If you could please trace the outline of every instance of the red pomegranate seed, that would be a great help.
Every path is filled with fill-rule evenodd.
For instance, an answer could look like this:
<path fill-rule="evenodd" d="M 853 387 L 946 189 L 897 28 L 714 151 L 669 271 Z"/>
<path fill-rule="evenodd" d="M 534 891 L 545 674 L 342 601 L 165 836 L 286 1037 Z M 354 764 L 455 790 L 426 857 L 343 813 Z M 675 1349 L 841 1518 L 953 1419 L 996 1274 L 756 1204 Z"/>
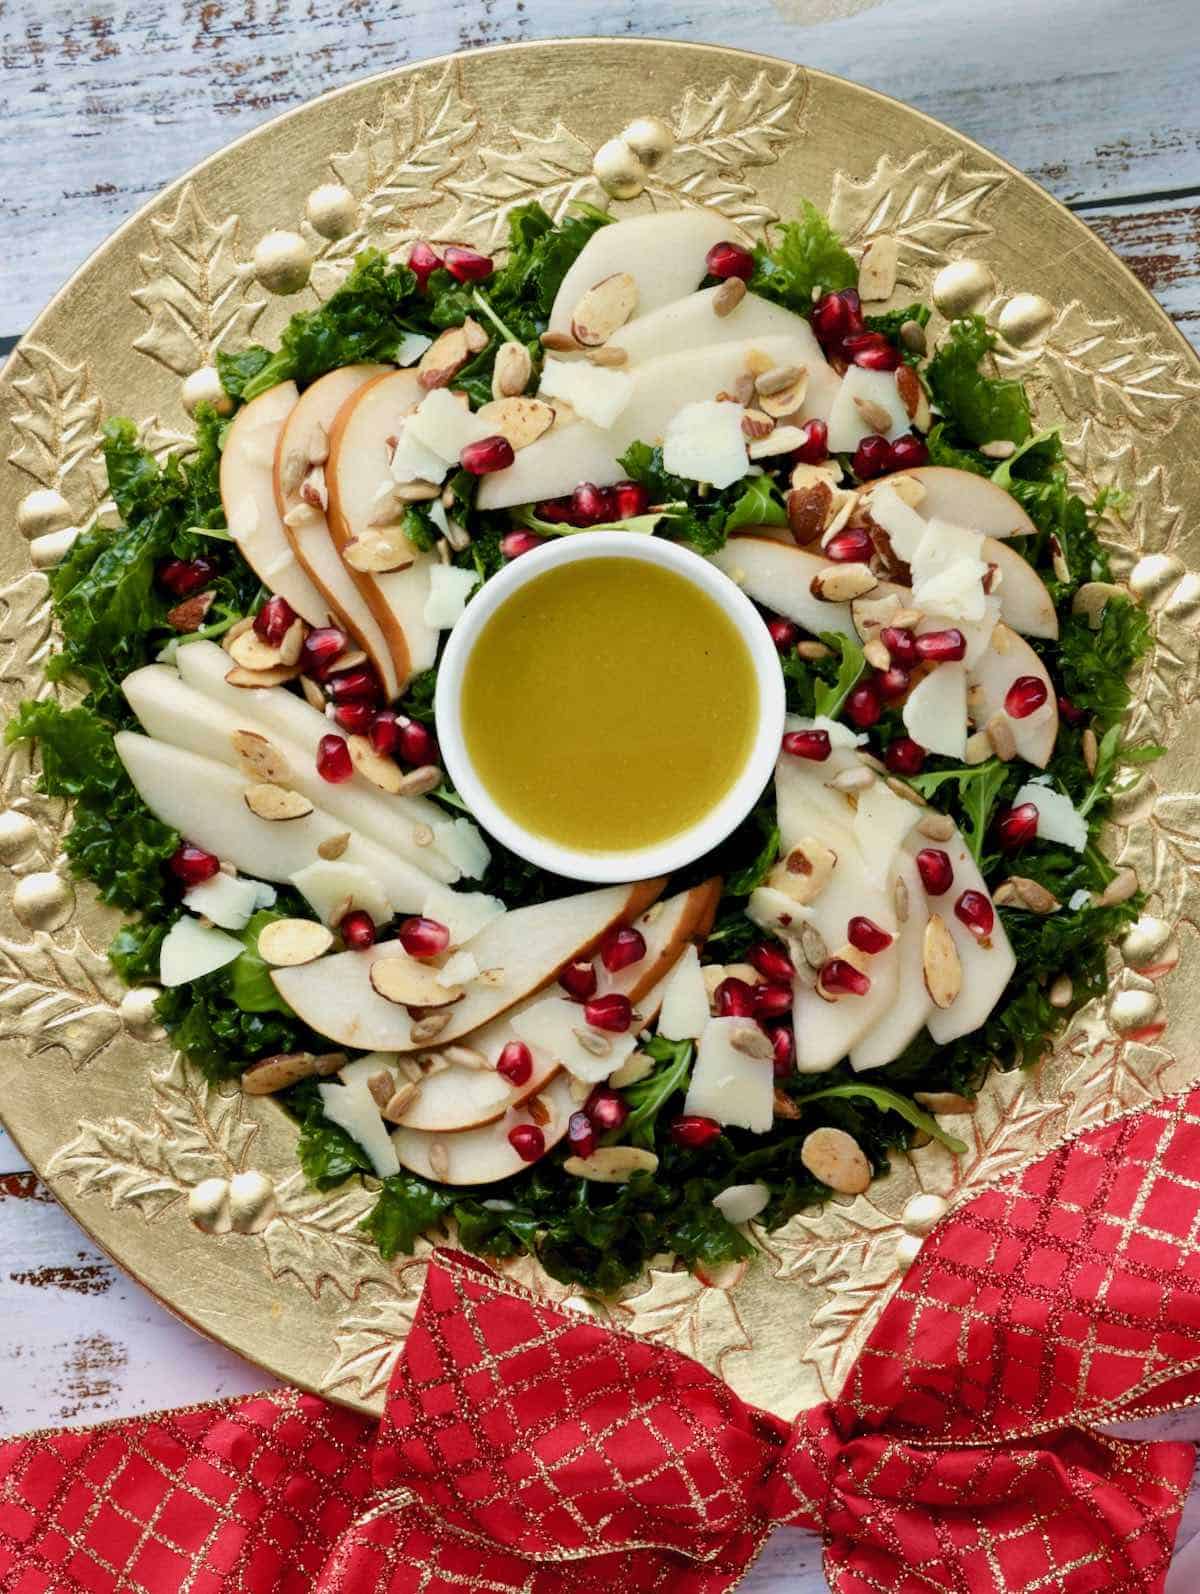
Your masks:
<path fill-rule="evenodd" d="M 860 951 L 871 954 L 876 954 L 886 949 L 893 941 L 893 936 L 865 916 L 854 916 L 849 920 L 847 935 L 850 944 Z"/>
<path fill-rule="evenodd" d="M 754 1016 L 762 1022 L 781 1018 L 791 1013 L 793 998 L 791 983 L 785 984 L 770 982 L 753 986 Z"/>
<path fill-rule="evenodd" d="M 282 596 L 276 595 L 269 598 L 254 618 L 253 629 L 269 646 L 278 647 L 296 618 L 295 612 Z"/>
<path fill-rule="evenodd" d="M 955 902 L 954 911 L 957 917 L 978 940 L 986 940 L 993 930 L 995 919 L 994 909 L 988 897 L 981 892 L 969 889 L 963 892 Z"/>
<path fill-rule="evenodd" d="M 864 529 L 847 527 L 834 535 L 822 548 L 823 555 L 832 562 L 867 562 L 874 554 L 874 546 L 868 533 Z"/>
<path fill-rule="evenodd" d="M 596 1129 L 602 1132 L 609 1132 L 621 1128 L 630 1114 L 630 1107 L 620 1095 L 605 1086 L 597 1086 L 590 1094 L 584 1104 L 584 1112 Z"/>
<path fill-rule="evenodd" d="M 1044 705 L 1048 697 L 1048 690 L 1045 683 L 1041 678 L 1026 674 L 1015 679 L 1005 695 L 1005 712 L 1011 719 L 1026 719 Z"/>
<path fill-rule="evenodd" d="M 647 951 L 645 938 L 636 928 L 617 926 L 609 930 L 602 939 L 600 946 L 601 961 L 608 972 L 615 974 L 623 969 L 644 959 Z"/>
<path fill-rule="evenodd" d="M 173 874 L 188 886 L 197 885 L 212 878 L 219 872 L 220 861 L 217 856 L 184 840 L 168 860 L 168 866 Z"/>
<path fill-rule="evenodd" d="M 831 744 L 828 731 L 820 728 L 786 733 L 782 740 L 782 750 L 790 755 L 820 762 L 829 758 L 831 751 Z"/>
<path fill-rule="evenodd" d="M 901 364 L 901 356 L 882 333 L 867 331 L 848 335 L 843 339 L 842 352 L 852 363 L 865 369 L 880 371 L 893 371 Z"/>
<path fill-rule="evenodd" d="M 916 863 L 926 893 L 931 896 L 939 896 L 948 891 L 953 881 L 953 866 L 949 855 L 944 850 L 936 848 L 926 848 L 919 851 L 916 856 Z"/>
<path fill-rule="evenodd" d="M 895 739 L 889 744 L 884 753 L 884 763 L 890 772 L 901 775 L 914 775 L 920 772 L 925 762 L 926 750 L 911 737 L 902 736 Z"/>
<path fill-rule="evenodd" d="M 553 524 L 565 523 L 574 524 L 574 512 L 570 500 L 561 498 L 537 502 L 534 506 L 534 513 L 537 519 Z"/>
<path fill-rule="evenodd" d="M 869 991 L 871 983 L 869 977 L 845 959 L 835 957 L 829 959 L 822 965 L 818 978 L 825 990 L 839 994 L 865 995 Z"/>
<path fill-rule="evenodd" d="M 568 964 L 560 974 L 558 983 L 570 996 L 580 1001 L 585 1001 L 594 995 L 597 987 L 597 977 L 595 967 L 590 959 L 581 959 Z"/>
<path fill-rule="evenodd" d="M 590 998 L 584 1002 L 584 1018 L 591 1027 L 613 1033 L 625 1033 L 632 1023 L 633 1011 L 630 999 L 622 993 L 612 992 Z"/>
<path fill-rule="evenodd" d="M 856 449 L 852 458 L 852 468 L 856 476 L 862 481 L 872 480 L 890 471 L 892 467 L 892 449 L 887 439 L 879 435 L 871 435 L 861 440 Z"/>
<path fill-rule="evenodd" d="M 805 438 L 792 455 L 792 460 L 796 463 L 806 463 L 816 465 L 824 463 L 829 458 L 828 443 L 828 427 L 824 420 L 812 419 L 804 423 L 801 429 Z"/>
<path fill-rule="evenodd" d="M 794 978 L 795 971 L 791 960 L 780 945 L 765 942 L 751 946 L 746 955 L 746 959 L 756 971 L 769 981 L 788 983 Z"/>
<path fill-rule="evenodd" d="M 303 674 L 322 681 L 336 661 L 346 649 L 348 640 L 346 634 L 336 627 L 321 627 L 310 631 L 303 644 L 299 661 Z"/>
<path fill-rule="evenodd" d="M 645 514 L 649 507 L 650 497 L 648 489 L 641 484 L 628 480 L 617 483 L 611 490 L 614 502 L 614 518 L 620 520 L 630 519 Z"/>
<path fill-rule="evenodd" d="M 748 281 L 753 274 L 755 262 L 751 252 L 733 241 L 722 241 L 712 246 L 707 253 L 705 262 L 708 275 L 721 279 L 736 277 Z"/>
<path fill-rule="evenodd" d="M 856 685 L 850 692 L 845 703 L 845 715 L 858 729 L 866 729 L 878 722 L 882 714 L 882 703 L 878 689 L 871 679 Z"/>
<path fill-rule="evenodd" d="M 352 700 L 338 705 L 334 712 L 334 719 L 339 726 L 350 734 L 357 735 L 369 735 L 376 712 L 370 702 Z"/>
<path fill-rule="evenodd" d="M 1028 802 L 1007 809 L 998 817 L 995 827 L 998 842 L 1004 851 L 1010 853 L 1017 851 L 1036 837 L 1039 818 L 1039 811 L 1034 803 Z"/>
<path fill-rule="evenodd" d="M 571 506 L 578 525 L 592 525 L 610 521 L 615 518 L 615 500 L 608 489 L 602 489 L 594 484 L 586 482 L 578 485 L 572 495 Z"/>
<path fill-rule="evenodd" d="M 377 937 L 376 928 L 368 913 L 362 910 L 352 910 L 343 917 L 338 926 L 340 933 L 347 948 L 353 950 L 365 950 L 375 944 Z"/>
<path fill-rule="evenodd" d="M 455 246 L 449 246 L 444 249 L 444 266 L 457 281 L 464 283 L 476 283 L 485 280 L 491 276 L 494 270 L 494 261 L 489 257 L 471 249 Z"/>
<path fill-rule="evenodd" d="M 427 958 L 438 955 L 448 947 L 450 939 L 449 928 L 436 920 L 420 916 L 413 916 L 402 922 L 398 929 L 397 936 L 406 953 L 413 958 Z"/>
<path fill-rule="evenodd" d="M 717 1017 L 754 1017 L 755 1008 L 754 987 L 733 975 L 721 981 L 714 992 Z"/>
<path fill-rule="evenodd" d="M 443 261 L 426 241 L 419 240 L 414 243 L 410 252 L 407 264 L 417 278 L 419 287 L 422 292 L 426 290 L 429 276 L 443 265 Z"/>
<path fill-rule="evenodd" d="M 399 717 L 393 709 L 383 709 L 373 713 L 368 732 L 373 750 L 381 756 L 393 756 L 400 746 L 401 737 Z"/>
<path fill-rule="evenodd" d="M 533 1163 L 545 1153 L 545 1140 L 542 1130 L 534 1124 L 519 1124 L 510 1130 L 507 1139 L 521 1160 L 527 1163 Z"/>
<path fill-rule="evenodd" d="M 816 302 L 812 310 L 811 321 L 814 332 L 826 353 L 841 354 L 843 340 L 847 337 L 863 332 L 865 327 L 861 311 L 861 303 L 857 291 L 852 289 L 825 295 Z"/>
<path fill-rule="evenodd" d="M 773 642 L 777 649 L 783 652 L 789 651 L 800 638 L 800 629 L 790 621 L 779 617 L 775 617 L 767 621 L 767 628 Z"/>
<path fill-rule="evenodd" d="M 210 582 L 217 572 L 217 560 L 200 557 L 194 559 L 164 559 L 156 572 L 159 586 L 164 587 L 175 598 L 186 598 Z"/>
<path fill-rule="evenodd" d="M 505 534 L 500 540 L 500 549 L 504 558 L 510 561 L 543 545 L 546 539 L 530 531 L 522 529 Z"/>
<path fill-rule="evenodd" d="M 907 433 L 898 438 L 891 444 L 892 454 L 892 469 L 896 471 L 919 468 L 927 464 L 929 457 L 928 447 L 923 439 L 912 433 Z"/>
<path fill-rule="evenodd" d="M 525 1043 L 519 1040 L 514 1040 L 505 1044 L 500 1053 L 496 1066 L 497 1072 L 511 1084 L 518 1087 L 527 1083 L 532 1076 L 533 1062 L 531 1050 Z"/>
<path fill-rule="evenodd" d="M 595 1130 L 586 1113 L 578 1110 L 569 1117 L 567 1131 L 567 1141 L 572 1154 L 585 1159 L 593 1154 L 596 1144 Z"/>
<path fill-rule="evenodd" d="M 505 469 L 512 465 L 515 455 L 511 444 L 506 437 L 496 434 L 466 444 L 460 452 L 459 459 L 461 466 L 472 475 L 481 476 Z"/>
<path fill-rule="evenodd" d="M 319 774 L 325 781 L 336 784 L 344 782 L 352 777 L 354 770 L 348 746 L 343 737 L 332 734 L 322 736 L 318 744 L 316 759 L 316 767 Z"/>
<path fill-rule="evenodd" d="M 911 685 L 911 676 L 909 671 L 902 667 L 894 665 L 885 671 L 881 672 L 874 677 L 875 683 L 881 697 L 885 702 L 896 701 L 905 696 Z"/>
<path fill-rule="evenodd" d="M 1066 695 L 1059 695 L 1057 701 L 1058 710 L 1065 722 L 1072 728 L 1077 728 L 1085 724 L 1088 718 L 1088 711 L 1077 707 Z"/>
<path fill-rule="evenodd" d="M 950 662 L 962 660 L 965 656 L 966 642 L 963 633 L 954 627 L 945 630 L 928 633 L 915 638 L 915 645 L 918 657 L 925 662 Z"/>
<path fill-rule="evenodd" d="M 402 713 L 396 721 L 400 733 L 399 754 L 402 763 L 411 764 L 414 769 L 420 764 L 436 764 L 439 756 L 437 738 L 430 729 L 419 720 L 410 719 Z"/>
<path fill-rule="evenodd" d="M 910 670 L 918 661 L 916 640 L 912 632 L 904 629 L 889 626 L 881 629 L 880 639 L 886 648 L 893 663 Z"/>
<path fill-rule="evenodd" d="M 370 666 L 365 664 L 342 672 L 326 676 L 326 684 L 330 695 L 335 703 L 356 702 L 371 704 L 378 702 L 382 695 L 382 687 L 376 674 Z"/>
<path fill-rule="evenodd" d="M 677 1119 L 670 1125 L 670 1135 L 675 1144 L 686 1149 L 700 1149 L 709 1144 L 721 1135 L 721 1127 L 715 1120 L 697 1115 L 687 1115 Z"/>
<path fill-rule="evenodd" d="M 793 1029 L 785 1024 L 775 1025 L 769 1032 L 774 1052 L 773 1070 L 775 1077 L 785 1077 L 792 1071 L 795 1061 L 795 1044 Z"/>

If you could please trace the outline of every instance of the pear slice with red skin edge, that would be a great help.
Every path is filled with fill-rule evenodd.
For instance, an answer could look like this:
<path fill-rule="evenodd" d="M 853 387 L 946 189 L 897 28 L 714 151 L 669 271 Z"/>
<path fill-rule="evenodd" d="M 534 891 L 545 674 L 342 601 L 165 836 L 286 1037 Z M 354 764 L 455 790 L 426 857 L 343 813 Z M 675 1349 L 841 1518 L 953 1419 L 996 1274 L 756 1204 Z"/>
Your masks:
<path fill-rule="evenodd" d="M 1058 712 L 1055 688 L 1042 661 L 1029 645 L 1002 622 L 996 627 L 992 642 L 968 673 L 968 706 L 978 728 L 985 728 L 994 715 L 1002 716 L 1013 737 L 1018 756 L 1040 768 L 1045 768 L 1053 754 L 1058 728 Z M 1005 706 L 1008 691 L 1017 678 L 1033 676 L 1044 684 L 1047 694 L 1045 704 L 1025 719 L 1008 717 Z"/>
<path fill-rule="evenodd" d="M 296 559 L 276 503 L 274 489 L 274 463 L 278 439 L 300 396 L 294 382 L 278 384 L 247 403 L 236 415 L 224 440 L 219 473 L 220 493 L 228 527 L 238 549 L 267 589 L 279 595 L 310 625 L 323 626 L 330 622 L 329 605 Z"/>
<path fill-rule="evenodd" d="M 568 963 L 587 956 L 614 924 L 628 923 L 660 896 L 665 881 L 661 878 L 589 892 L 512 911 L 490 922 L 468 945 L 481 970 L 500 969 L 503 983 L 491 987 L 475 981 L 449 1010 L 448 1024 L 433 1037 L 412 1034 L 416 1022 L 406 1008 L 379 997 L 370 981 L 370 966 L 381 958 L 405 955 L 398 941 L 386 941 L 365 950 L 335 954 L 299 968 L 276 971 L 275 986 L 304 1023 L 338 1044 L 363 1050 L 403 1052 L 440 1047 L 465 1036 L 511 1009 L 516 1003 L 553 982 Z"/>
<path fill-rule="evenodd" d="M 925 1023 L 933 1040 L 942 1046 L 981 1027 L 992 1013 L 1015 969 L 1017 963 L 998 911 L 986 946 L 966 927 L 954 911 L 954 905 L 965 890 L 975 891 L 992 900 L 975 861 L 958 831 L 949 841 L 935 844 L 949 855 L 954 873 L 950 889 L 933 905 L 940 913 L 958 952 L 961 969 L 961 990 L 945 1010 L 932 1006 Z M 915 834 L 905 845 L 914 854 L 928 843 Z"/>
<path fill-rule="evenodd" d="M 896 991 L 886 1011 L 856 1043 L 849 1053 L 850 1067 L 859 1072 L 883 1066 L 898 1057 L 924 1026 L 935 1008 L 924 981 L 923 955 L 925 927 L 929 917 L 928 903 L 912 851 L 902 849 L 897 860 L 896 873 L 907 895 L 908 917 L 899 925 L 897 939 L 898 975 Z"/>
<path fill-rule="evenodd" d="M 332 540 L 343 558 L 350 543 L 377 535 L 379 528 L 370 525 L 379 515 L 378 488 L 391 483 L 388 439 L 398 434 L 406 414 L 427 396 L 414 370 L 390 371 L 355 389 L 339 409 L 329 433 L 330 452 L 325 469 L 329 500 L 327 519 Z M 439 632 L 424 622 L 424 607 L 430 591 L 429 572 L 437 559 L 414 548 L 411 565 L 391 572 L 364 572 L 345 566 L 383 634 L 401 689 L 412 674 L 431 667 L 436 660 Z"/>
<path fill-rule="evenodd" d="M 291 526 L 284 518 L 284 529 L 299 564 L 325 599 L 334 618 L 366 653 L 382 683 L 388 701 L 398 696 L 399 685 L 385 636 L 331 538 L 326 513 L 303 503 L 298 482 L 289 489 L 285 484 L 293 455 L 306 459 L 309 443 L 319 426 L 327 436 L 342 405 L 366 383 L 390 372 L 390 367 L 363 363 L 331 371 L 307 387 L 282 427 L 276 452 L 273 477 L 276 506 L 282 518 L 302 505 L 309 512 L 301 522 Z"/>
<path fill-rule="evenodd" d="M 971 472 L 943 466 L 921 466 L 893 474 L 888 480 L 894 481 L 901 476 L 911 477 L 926 490 L 916 508 L 925 519 L 939 519 L 976 530 L 987 536 L 1002 539 L 1036 534 L 1037 528 L 1025 511 L 1009 493 L 986 477 Z"/>
<path fill-rule="evenodd" d="M 521 1158 L 507 1137 L 515 1126 L 533 1124 L 527 1104 L 507 1111 L 500 1117 L 480 1127 L 445 1136 L 399 1126 L 390 1137 L 400 1163 L 414 1173 L 437 1183 L 452 1185 L 478 1185 L 494 1183 L 523 1172 L 536 1165 Z M 543 1155 L 553 1149 L 565 1135 L 570 1116 L 581 1108 L 572 1092 L 569 1076 L 560 1071 L 542 1090 L 539 1098 L 550 1118 L 539 1126 L 544 1142 Z"/>
<path fill-rule="evenodd" d="M 821 601 L 812 593 L 812 580 L 830 564 L 828 560 L 788 542 L 751 532 L 743 535 L 733 534 L 719 551 L 710 556 L 711 561 L 756 602 L 813 633 L 834 632 L 855 640 L 857 636 L 849 603 Z M 872 591 L 871 598 L 883 594 Z"/>

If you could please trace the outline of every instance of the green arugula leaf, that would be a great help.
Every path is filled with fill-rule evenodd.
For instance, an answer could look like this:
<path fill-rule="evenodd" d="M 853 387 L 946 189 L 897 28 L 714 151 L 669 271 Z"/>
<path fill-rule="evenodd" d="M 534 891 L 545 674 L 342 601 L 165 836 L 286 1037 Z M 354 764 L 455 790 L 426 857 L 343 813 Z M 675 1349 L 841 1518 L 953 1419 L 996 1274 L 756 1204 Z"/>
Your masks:
<path fill-rule="evenodd" d="M 258 937 L 268 924 L 293 915 L 278 909 L 261 909 L 255 913 L 239 936 L 246 949 L 228 966 L 231 998 L 246 1013 L 277 1013 L 293 1017 L 293 1011 L 280 995 L 271 978 L 271 967 L 258 953 Z"/>
<path fill-rule="evenodd" d="M 815 296 L 856 286 L 859 269 L 824 217 L 811 202 L 804 200 L 798 220 L 784 224 L 767 245 L 760 245 L 755 251 L 755 271 L 747 286 L 753 292 L 782 304 L 805 316 L 810 315 Z"/>
<path fill-rule="evenodd" d="M 777 487 L 770 475 L 764 475 L 748 478 L 739 484 L 744 490 L 728 509 L 722 528 L 726 536 L 742 526 L 787 525 L 787 512 Z"/>
<path fill-rule="evenodd" d="M 840 712 L 847 698 L 866 668 L 865 655 L 860 645 L 854 640 L 839 634 L 823 633 L 821 639 L 833 651 L 838 660 L 836 678 L 831 684 L 816 680 L 813 688 L 814 716 L 835 719 Z"/>
<path fill-rule="evenodd" d="M 656 1119 L 668 1100 L 686 1088 L 693 1061 L 694 1050 L 691 1041 L 672 1042 L 663 1037 L 655 1036 L 640 1049 L 661 1065 L 650 1075 L 626 1089 L 623 1095 L 632 1110 L 621 1131 L 620 1138 L 627 1139 L 634 1145 L 653 1148 Z"/>
<path fill-rule="evenodd" d="M 976 446 L 992 441 L 1009 440 L 1019 445 L 1032 433 L 1029 405 L 1021 382 L 988 377 L 979 370 L 982 361 L 995 346 L 996 340 L 980 315 L 952 322 L 948 333 L 926 368 L 926 376 L 933 399 L 955 435 Z"/>
<path fill-rule="evenodd" d="M 908 777 L 908 783 L 927 799 L 949 784 L 956 786 L 958 803 L 962 818 L 962 833 L 976 862 L 980 862 L 991 814 L 998 796 L 1010 774 L 1009 766 L 994 758 L 981 764 L 924 773 Z"/>
<path fill-rule="evenodd" d="M 895 1112 L 913 1127 L 931 1136 L 956 1155 L 965 1154 L 967 1147 L 963 1142 L 942 1129 L 936 1118 L 924 1111 L 911 1100 L 885 1087 L 855 1081 L 824 1088 L 813 1092 L 795 1096 L 798 1103 L 805 1106 L 821 1100 L 856 1097 L 868 1100 L 882 1111 Z"/>

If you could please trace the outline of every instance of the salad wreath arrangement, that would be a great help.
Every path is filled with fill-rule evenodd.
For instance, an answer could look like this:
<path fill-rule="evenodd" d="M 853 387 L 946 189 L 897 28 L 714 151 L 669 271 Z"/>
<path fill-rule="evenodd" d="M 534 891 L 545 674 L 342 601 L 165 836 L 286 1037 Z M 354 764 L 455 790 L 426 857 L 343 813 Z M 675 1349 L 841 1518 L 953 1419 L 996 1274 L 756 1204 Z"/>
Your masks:
<path fill-rule="evenodd" d="M 713 213 L 694 210 L 621 222 L 581 205 L 556 224 L 535 204 L 513 210 L 504 264 L 467 250 L 414 244 L 405 264 L 366 251 L 336 294 L 292 319 L 278 345 L 217 356 L 225 398 L 197 411 L 194 450 L 157 461 L 124 419 L 107 425 L 104 457 L 120 525 L 84 531 L 49 578 L 62 643 L 46 673 L 70 691 L 23 704 L 6 737 L 38 741 L 43 791 L 72 801 L 71 867 L 130 917 L 108 952 L 125 981 L 162 983 L 157 1012 L 175 1043 L 207 1076 L 273 1095 L 298 1123 L 297 1158 L 317 1188 L 364 1176 L 379 1185 L 365 1228 L 389 1258 L 450 1219 L 466 1248 L 496 1259 L 531 1252 L 554 1278 L 612 1291 L 663 1252 L 701 1269 L 754 1254 L 748 1221 L 770 1229 L 832 1194 L 861 1192 L 896 1153 L 931 1136 L 957 1147 L 938 1117 L 963 1112 L 987 1069 L 1031 1066 L 1069 1014 L 1105 988 L 1106 950 L 1140 911 L 1136 879 L 1107 862 L 1097 840 L 1122 770 L 1161 751 L 1122 742 L 1128 674 L 1150 643 L 1147 617 L 1112 580 L 1093 505 L 1071 493 L 1058 435 L 1036 429 L 1023 386 L 988 373 L 992 337 L 980 317 L 953 322 L 930 348 L 925 305 L 867 313 L 894 296 L 895 260 L 881 240 L 857 264 L 810 204 L 756 248 Z M 439 645 L 477 585 L 545 539 L 610 525 L 673 539 L 717 563 L 764 609 L 791 710 L 775 782 L 734 835 L 679 877 L 596 891 L 550 876 L 481 836 L 439 767 L 433 707 Z"/>

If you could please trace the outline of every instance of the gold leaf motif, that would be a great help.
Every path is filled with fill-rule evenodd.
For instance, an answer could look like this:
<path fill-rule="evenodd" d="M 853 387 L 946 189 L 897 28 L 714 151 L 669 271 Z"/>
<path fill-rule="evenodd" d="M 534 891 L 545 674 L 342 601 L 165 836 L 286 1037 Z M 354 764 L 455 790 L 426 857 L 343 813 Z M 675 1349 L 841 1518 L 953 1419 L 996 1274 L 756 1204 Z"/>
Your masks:
<path fill-rule="evenodd" d="M 921 151 L 899 164 L 888 154 L 880 157 L 870 177 L 859 183 L 840 171 L 834 176 L 829 214 L 830 224 L 850 249 L 860 249 L 876 234 L 893 236 L 900 245 L 900 282 L 914 288 L 929 273 L 944 265 L 968 241 L 992 231 L 979 212 L 1004 181 L 1003 173 L 970 166 L 964 152 L 958 151 L 932 164 L 929 151 Z"/>
<path fill-rule="evenodd" d="M 46 577 L 33 571 L 0 592 L 0 684 L 10 687 L 14 700 L 25 695 L 45 697 L 54 692 L 41 675 L 52 641 L 52 613 Z M 62 835 L 69 820 L 68 805 L 61 799 L 47 797 L 37 790 L 39 759 L 34 742 L 25 741 L 0 745 L 0 806 L 22 811 L 37 828 L 34 847 L 42 866 L 52 865 L 58 857 Z"/>
<path fill-rule="evenodd" d="M 615 1304 L 614 1313 L 618 1321 L 630 1321 L 640 1335 L 671 1347 L 723 1373 L 726 1358 L 750 1348 L 751 1341 L 734 1300 L 732 1288 L 710 1284 L 686 1270 L 667 1271 L 650 1268 L 648 1284 Z"/>
<path fill-rule="evenodd" d="M 557 221 L 572 201 L 580 199 L 605 208 L 609 200 L 592 171 L 593 151 L 589 145 L 559 121 L 547 136 L 513 128 L 509 148 L 480 147 L 476 152 L 477 170 L 446 185 L 459 202 L 459 207 L 435 236 L 449 240 L 463 239 L 485 250 L 495 249 L 506 241 L 508 212 L 516 206 L 536 201 Z"/>
<path fill-rule="evenodd" d="M 251 342 L 253 326 L 266 306 L 266 299 L 255 295 L 253 267 L 238 258 L 240 219 L 233 214 L 218 222 L 209 217 L 190 181 L 183 189 L 173 216 L 149 219 L 156 250 L 138 256 L 144 285 L 133 290 L 130 297 L 150 318 L 150 326 L 135 340 L 132 346 L 183 377 L 211 360 L 218 349 L 242 347 Z"/>
<path fill-rule="evenodd" d="M 39 931 L 29 943 L 0 939 L 0 1026 L 6 1034 L 19 1037 L 31 1056 L 63 1053 L 76 1071 L 88 1065 L 121 1033 L 123 1026 L 117 1010 L 124 989 L 104 954 L 94 949 L 77 929 L 63 939 Z"/>
<path fill-rule="evenodd" d="M 344 1187 L 327 1194 L 307 1188 L 302 1174 L 296 1171 L 277 1187 L 278 1211 L 258 1236 L 264 1246 L 268 1266 L 274 1278 L 293 1277 L 313 1298 L 318 1298 L 326 1282 L 349 1300 L 356 1300 L 365 1281 L 388 1281 L 390 1273 L 374 1245 L 359 1229 L 362 1221 L 374 1204 L 376 1196 L 359 1185 Z"/>
<path fill-rule="evenodd" d="M 10 420 L 18 441 L 8 456 L 9 462 L 42 487 L 56 489 L 67 499 L 81 523 L 88 518 L 102 495 L 103 469 L 99 454 L 103 405 L 87 362 L 71 365 L 40 345 L 21 344 L 14 356 L 25 371 L 12 382 L 21 399 Z"/>
<path fill-rule="evenodd" d="M 364 1401 L 384 1394 L 397 1356 L 411 1328 L 423 1284 L 426 1267 L 424 1260 L 413 1260 L 397 1270 L 396 1287 L 387 1293 L 372 1289 L 354 1310 L 342 1317 L 334 1333 L 335 1355 L 321 1376 L 321 1388 L 329 1392 L 347 1388 Z"/>
<path fill-rule="evenodd" d="M 1170 1054 L 1151 1040 L 1130 1039 L 1114 1031 L 1104 1005 L 1093 1002 L 1077 1016 L 1064 1052 L 1076 1062 L 1059 1089 L 1069 1105 L 1068 1132 L 1076 1133 L 1099 1125 L 1118 1115 L 1160 1100 L 1167 1092 L 1167 1076 L 1174 1064 Z M 1126 973 L 1119 977 L 1118 989 L 1150 988 L 1151 982 Z"/>

